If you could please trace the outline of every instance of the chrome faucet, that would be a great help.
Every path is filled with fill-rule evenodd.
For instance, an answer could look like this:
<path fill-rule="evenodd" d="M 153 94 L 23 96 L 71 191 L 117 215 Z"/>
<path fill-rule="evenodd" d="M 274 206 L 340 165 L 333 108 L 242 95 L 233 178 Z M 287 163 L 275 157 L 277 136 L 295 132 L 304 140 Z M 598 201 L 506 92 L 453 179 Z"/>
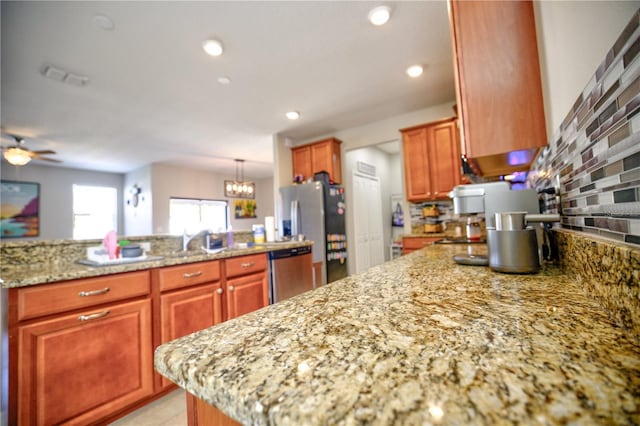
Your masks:
<path fill-rule="evenodd" d="M 208 230 L 202 230 L 192 235 L 188 235 L 186 231 L 186 229 L 184 229 L 182 241 L 182 249 L 183 251 L 187 251 L 189 243 L 192 240 L 204 232 L 211 232 Z"/>

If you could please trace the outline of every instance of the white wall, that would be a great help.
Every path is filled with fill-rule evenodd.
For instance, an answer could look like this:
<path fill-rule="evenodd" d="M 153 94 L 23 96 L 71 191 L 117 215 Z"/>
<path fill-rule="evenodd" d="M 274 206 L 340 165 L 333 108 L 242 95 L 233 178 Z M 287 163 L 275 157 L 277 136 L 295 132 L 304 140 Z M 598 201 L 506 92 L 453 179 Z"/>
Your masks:
<path fill-rule="evenodd" d="M 151 168 L 153 217 L 153 234 L 169 233 L 169 201 L 171 197 L 176 197 L 202 199 L 229 200 L 231 225 L 234 231 L 251 231 L 253 224 L 264 223 L 264 217 L 274 215 L 273 205 L 274 201 L 273 184 L 273 178 L 256 180 L 257 219 L 235 219 L 233 212 L 233 199 L 224 198 L 224 178 L 229 180 L 230 176 L 217 174 L 212 172 L 162 164 L 153 164 Z"/>
<path fill-rule="evenodd" d="M 628 1 L 534 1 L 534 8 L 537 26 L 537 35 L 542 77 L 548 138 L 551 139 L 578 97 L 589 81 L 610 48 L 615 42 L 635 11 L 640 7 L 640 1 Z"/>
<path fill-rule="evenodd" d="M 73 213 L 72 209 L 73 197 L 72 188 L 73 184 L 115 187 L 118 192 L 119 205 L 118 210 L 122 213 L 122 195 L 124 176 L 119 173 L 108 173 L 33 164 L 17 167 L 2 163 L 1 177 L 5 180 L 14 180 L 40 183 L 40 236 L 20 239 L 21 240 L 54 239 L 71 239 L 73 235 Z M 120 212 L 118 219 L 118 234 L 124 233 L 123 216 Z"/>
<path fill-rule="evenodd" d="M 126 174 L 124 180 L 123 206 L 124 212 L 124 235 L 133 236 L 141 236 L 153 234 L 153 215 L 151 166 L 148 165 L 133 171 Z M 132 196 L 131 191 L 136 184 L 142 192 L 138 195 L 138 205 L 134 206 L 132 202 Z"/>
<path fill-rule="evenodd" d="M 391 172 L 392 168 L 390 155 L 374 147 L 366 147 L 347 151 L 343 161 L 343 168 L 350 172 L 342 174 L 345 188 L 353 188 L 353 171 L 357 171 L 357 162 L 360 161 L 372 165 L 376 167 L 376 175 L 380 180 L 381 199 L 379 201 L 383 215 L 382 219 L 383 227 L 383 243 L 385 251 L 384 254 L 385 261 L 390 258 L 388 249 L 391 237 L 391 217 L 390 198 L 392 193 Z M 353 209 L 354 195 L 352 190 L 348 190 L 346 194 L 347 215 L 346 216 L 347 241 L 355 242 L 354 230 L 355 228 L 354 222 L 358 219 L 353 216 Z M 355 243 L 347 244 L 347 253 L 348 259 L 355 259 Z M 355 273 L 355 261 L 350 261 L 347 263 L 349 275 Z"/>

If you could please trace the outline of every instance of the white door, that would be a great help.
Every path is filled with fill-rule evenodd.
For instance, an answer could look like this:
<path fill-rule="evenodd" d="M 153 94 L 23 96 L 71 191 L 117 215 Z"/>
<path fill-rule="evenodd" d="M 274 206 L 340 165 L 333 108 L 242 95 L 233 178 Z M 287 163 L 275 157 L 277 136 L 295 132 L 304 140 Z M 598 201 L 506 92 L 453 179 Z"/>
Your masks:
<path fill-rule="evenodd" d="M 375 177 L 370 177 L 353 172 L 354 225 L 355 245 L 355 272 L 360 273 L 371 267 L 384 262 L 383 228 L 382 219 L 382 203 L 380 185 L 379 179 Z"/>

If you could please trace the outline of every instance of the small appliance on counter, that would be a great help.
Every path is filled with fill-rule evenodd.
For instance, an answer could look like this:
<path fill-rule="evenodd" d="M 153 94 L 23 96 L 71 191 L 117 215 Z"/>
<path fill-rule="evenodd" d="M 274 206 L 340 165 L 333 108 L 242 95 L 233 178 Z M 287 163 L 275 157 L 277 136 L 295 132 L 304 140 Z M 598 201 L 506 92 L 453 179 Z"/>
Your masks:
<path fill-rule="evenodd" d="M 453 259 L 456 263 L 489 266 L 493 271 L 511 273 L 534 273 L 539 270 L 543 259 L 543 246 L 548 239 L 541 223 L 558 222 L 560 219 L 558 214 L 540 214 L 536 190 L 511 190 L 509 184 L 504 182 L 487 183 L 456 186 L 450 194 L 453 201 L 455 214 L 467 215 L 481 213 L 485 213 L 489 257 L 485 258 L 481 256 L 456 255 Z"/>

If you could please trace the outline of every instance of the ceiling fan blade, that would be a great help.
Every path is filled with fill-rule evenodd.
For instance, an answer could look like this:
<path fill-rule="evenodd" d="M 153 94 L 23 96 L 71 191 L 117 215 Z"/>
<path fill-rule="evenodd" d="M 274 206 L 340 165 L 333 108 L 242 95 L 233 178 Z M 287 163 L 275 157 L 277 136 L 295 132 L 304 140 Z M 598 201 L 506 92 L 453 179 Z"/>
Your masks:
<path fill-rule="evenodd" d="M 48 161 L 50 162 L 61 163 L 62 161 L 60 160 L 41 156 L 32 152 L 31 157 L 36 160 Z"/>
<path fill-rule="evenodd" d="M 32 153 L 37 155 L 46 154 L 56 154 L 56 152 L 52 150 L 39 150 L 37 151 L 29 151 L 32 152 Z"/>

